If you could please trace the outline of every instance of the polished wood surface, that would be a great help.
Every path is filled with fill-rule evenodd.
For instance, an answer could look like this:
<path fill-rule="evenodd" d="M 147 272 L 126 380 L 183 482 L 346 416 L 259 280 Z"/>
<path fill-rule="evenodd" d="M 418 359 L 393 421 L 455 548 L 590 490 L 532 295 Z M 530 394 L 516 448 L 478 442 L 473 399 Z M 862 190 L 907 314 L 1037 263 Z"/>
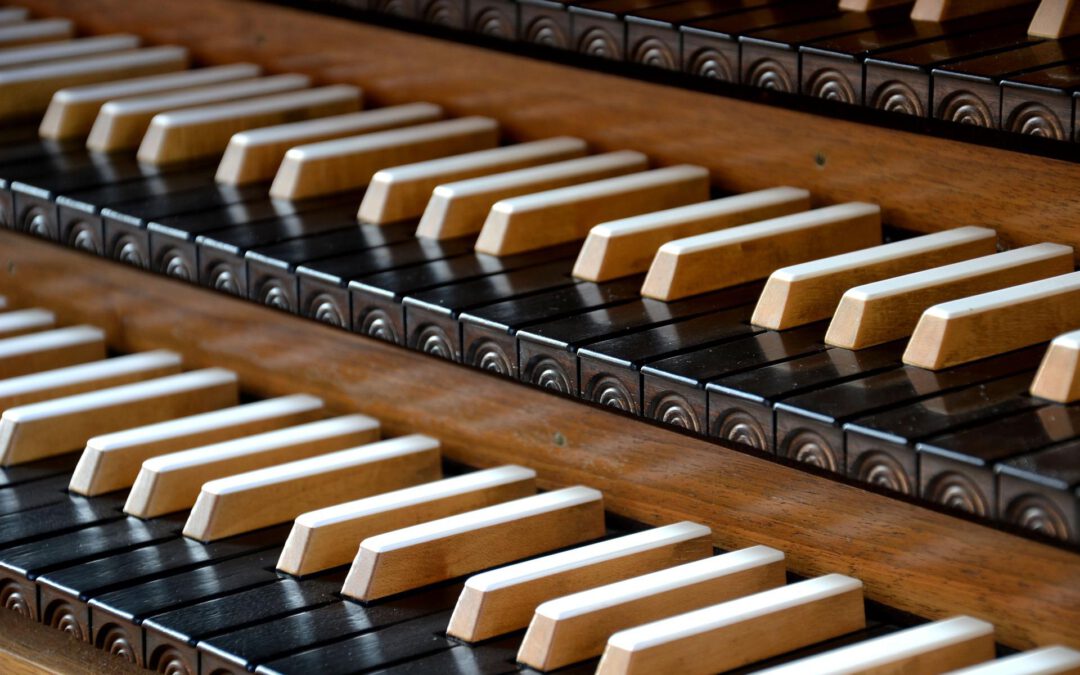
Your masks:
<path fill-rule="evenodd" d="M 421 431 L 440 438 L 447 458 L 482 468 L 515 462 L 537 470 L 542 488 L 586 483 L 604 491 L 606 509 L 656 526 L 688 518 L 712 527 L 714 544 L 728 550 L 762 543 L 786 552 L 789 570 L 805 575 L 842 571 L 864 580 L 868 598 L 929 618 L 943 618 L 961 613 L 995 622 L 999 640 L 1016 648 L 1055 643 L 1080 646 L 1080 558 L 1077 554 L 813 475 L 704 441 L 379 342 L 187 285 L 6 231 L 0 231 L 0 293 L 19 306 L 48 306 L 64 324 L 91 320 L 107 329 L 110 345 L 124 352 L 163 347 L 181 352 L 189 367 L 224 365 L 237 372 L 246 391 L 268 397 L 301 391 L 318 394 L 333 408 L 361 411 L 381 419 L 387 436 Z"/>
<path fill-rule="evenodd" d="M 858 200 L 881 204 L 886 223 L 922 232 L 970 224 L 996 228 L 1007 246 L 1045 241 L 1080 244 L 1075 214 L 1080 206 L 1080 164 L 837 120 L 821 116 L 667 87 L 263 4 L 238 0 L 166 0 L 138 4 L 125 0 L 29 0 L 19 3 L 39 15 L 72 16 L 84 32 L 135 32 L 153 43 L 173 42 L 188 45 L 196 58 L 209 64 L 251 59 L 276 72 L 305 72 L 324 82 L 345 82 L 363 86 L 370 107 L 423 100 L 443 105 L 454 115 L 486 114 L 498 119 L 507 138 L 520 141 L 566 134 L 583 138 L 599 150 L 632 148 L 645 151 L 661 164 L 692 163 L 708 167 L 716 186 L 735 193 L 783 184 L 810 189 L 819 204 Z M 582 95 L 557 96 L 569 80 Z"/>

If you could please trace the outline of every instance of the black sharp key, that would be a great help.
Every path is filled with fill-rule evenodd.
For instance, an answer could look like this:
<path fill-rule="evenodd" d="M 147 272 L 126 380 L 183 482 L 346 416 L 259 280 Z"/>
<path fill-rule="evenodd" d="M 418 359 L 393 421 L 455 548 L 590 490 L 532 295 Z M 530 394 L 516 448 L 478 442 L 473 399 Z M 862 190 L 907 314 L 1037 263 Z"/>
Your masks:
<path fill-rule="evenodd" d="M 215 211 L 166 217 L 148 224 L 151 270 L 193 282 L 201 279 L 200 269 L 214 269 L 223 264 L 222 277 L 228 272 L 233 285 L 223 284 L 217 288 L 234 294 L 246 291 L 243 253 L 252 246 L 265 245 L 355 224 L 356 201 L 347 202 L 340 198 L 322 198 L 294 202 L 267 199 L 230 205 Z M 210 266 L 200 266 L 204 240 L 214 256 L 220 247 L 220 261 Z"/>
<path fill-rule="evenodd" d="M 288 532 L 289 526 L 281 526 L 205 544 L 181 537 L 153 546 L 140 548 L 38 576 L 43 622 L 71 633 L 85 642 L 90 636 L 88 601 L 99 595 L 129 586 L 208 565 L 281 544 Z"/>
<path fill-rule="evenodd" d="M 0 489 L 0 514 L 6 515 L 42 506 L 58 503 L 67 499 L 66 489 L 71 477 L 65 473 L 52 476 L 14 486 L 8 489 Z"/>
<path fill-rule="evenodd" d="M 1006 78 L 1002 83 L 1002 129 L 1012 132 L 1063 141 L 1068 141 L 1077 137 L 1074 128 L 1074 92 L 1080 89 L 1080 61 L 1039 70 L 1019 76 Z"/>
<path fill-rule="evenodd" d="M 315 261 L 378 247 L 409 241 L 413 239 L 416 226 L 407 222 L 381 226 L 362 224 L 317 235 L 252 249 L 245 256 L 247 267 L 246 277 L 248 298 L 262 304 L 293 313 L 299 312 L 299 283 L 295 273 L 298 267 L 311 264 Z"/>
<path fill-rule="evenodd" d="M 104 223 L 105 256 L 139 267 L 147 268 L 150 261 L 148 223 L 170 216 L 211 211 L 250 200 L 265 200 L 268 186 L 264 184 L 253 184 L 239 187 L 211 184 L 181 192 L 170 192 L 140 201 L 131 201 L 115 207 L 102 208 L 100 214 Z"/>
<path fill-rule="evenodd" d="M 385 272 L 351 281 L 349 287 L 353 331 L 399 344 L 405 344 L 405 311 L 401 303 L 406 296 L 435 288 L 529 267 L 545 264 L 560 259 L 574 259 L 580 246 L 577 242 L 520 254 L 501 256 L 473 253 Z"/>
<path fill-rule="evenodd" d="M 587 55 L 619 61 L 623 60 L 626 50 L 626 25 L 624 18 L 627 14 L 670 3 L 672 0 L 596 0 L 585 4 L 570 7 L 571 18 L 572 40 L 576 51 Z"/>
<path fill-rule="evenodd" d="M 450 649 L 454 644 L 445 637 L 445 629 L 450 617 L 449 611 L 413 620 L 317 648 L 259 666 L 255 672 L 264 675 L 283 673 L 319 673 L 323 675 L 345 674 L 380 668 L 416 659 L 431 654 Z"/>
<path fill-rule="evenodd" d="M 688 22 L 751 11 L 741 0 L 684 0 L 630 12 L 626 16 L 626 44 L 625 57 L 627 61 L 676 71 L 681 69 L 681 43 L 679 27 Z"/>
<path fill-rule="evenodd" d="M 17 513 L 0 516 L 0 546 L 5 547 L 60 534 L 83 527 L 104 523 L 124 517 L 122 510 L 125 495 L 117 496 L 108 495 L 91 499 L 69 494 L 64 500 L 54 504 L 34 509 L 34 518 L 27 518 L 22 514 Z"/>
<path fill-rule="evenodd" d="M 520 41 L 557 49 L 572 50 L 571 21 L 567 8 L 572 0 L 518 0 L 519 19 L 517 36 Z"/>
<path fill-rule="evenodd" d="M 707 403 L 706 386 L 709 380 L 814 353 L 826 349 L 823 343 L 825 325 L 816 324 L 783 332 L 768 331 L 754 336 L 696 350 L 680 355 L 659 360 L 642 367 L 643 414 L 651 419 L 702 434 L 707 433 Z"/>
<path fill-rule="evenodd" d="M 1029 8 L 1021 7 L 1018 11 L 1015 7 L 1004 11 L 992 12 L 945 22 L 919 21 L 907 20 L 876 29 L 827 38 L 804 45 L 800 49 L 801 92 L 810 96 L 848 103 L 863 104 L 863 60 L 884 51 L 904 48 L 947 37 L 1022 21 Z"/>
<path fill-rule="evenodd" d="M 993 129 L 1000 128 L 1001 89 L 1000 81 L 1005 78 L 1063 62 L 1080 59 L 1080 39 L 1048 41 L 1016 48 L 935 68 L 932 73 L 933 85 L 934 117 L 941 119 Z"/>
<path fill-rule="evenodd" d="M 280 554 L 280 546 L 163 578 L 131 586 L 96 597 L 89 602 L 91 642 L 99 648 L 121 656 L 141 667 L 146 665 L 144 633 L 141 624 L 147 616 L 235 592 L 271 583 L 278 579 L 274 566 Z"/>
<path fill-rule="evenodd" d="M 151 197 L 188 190 L 212 183 L 214 179 L 214 167 L 200 167 L 156 175 L 140 180 L 73 192 L 56 198 L 57 219 L 60 243 L 99 255 L 104 253 L 104 225 L 101 218 L 101 208 L 116 207 L 127 202 L 141 201 Z"/>
<path fill-rule="evenodd" d="M 775 430 L 774 405 L 785 398 L 899 366 L 906 342 L 891 343 L 857 351 L 833 348 L 807 356 L 713 380 L 707 386 L 709 425 L 710 435 L 766 452 L 775 452 Z"/>
<path fill-rule="evenodd" d="M 777 454 L 833 472 L 844 472 L 846 465 L 843 424 L 854 419 L 960 389 L 1023 372 L 1033 371 L 1042 356 L 1045 347 L 1034 347 L 938 371 L 906 366 L 790 398 L 776 405 L 776 438 Z"/>
<path fill-rule="evenodd" d="M 792 94 L 800 92 L 799 46 L 827 38 L 880 29 L 906 21 L 911 9 L 904 4 L 870 12 L 844 12 L 838 16 L 787 26 L 752 31 L 740 37 L 741 61 L 741 82 L 751 86 Z M 837 89 L 838 99 L 848 103 L 858 103 L 853 90 L 842 93 Z"/>
<path fill-rule="evenodd" d="M 578 351 L 580 392 L 582 398 L 635 415 L 640 414 L 642 389 L 640 369 L 643 365 L 702 347 L 752 335 L 762 331 L 748 324 L 753 308 L 751 304 L 728 310 L 715 312 L 643 331 L 594 343 Z"/>
<path fill-rule="evenodd" d="M 440 651 L 430 655 L 410 660 L 388 668 L 373 671 L 379 675 L 426 675 L 432 673 L 438 673 L 442 675 L 499 675 L 519 672 L 520 668 L 516 662 L 516 656 L 523 635 L 519 634 L 471 645 L 458 645 L 448 650 Z M 592 668 L 589 672 L 595 672 L 595 663 Z M 561 668 L 558 673 L 566 673 Z"/>
<path fill-rule="evenodd" d="M 426 617 L 434 614 L 441 617 L 454 605 L 461 590 L 461 584 L 453 584 L 406 595 L 399 598 L 366 606 L 349 601 L 340 601 L 308 611 L 288 616 L 217 636 L 198 643 L 203 672 L 214 672 L 218 667 L 227 672 L 246 669 L 253 670 L 258 666 L 291 654 L 411 620 Z M 444 618 L 442 630 L 447 626 Z"/>
<path fill-rule="evenodd" d="M 736 83 L 740 82 L 740 50 L 739 37 L 746 32 L 831 17 L 839 14 L 835 0 L 806 0 L 778 4 L 747 12 L 692 21 L 679 27 L 682 39 L 682 71 L 692 75 Z"/>
<path fill-rule="evenodd" d="M 534 325 L 517 333 L 520 379 L 538 386 L 572 396 L 578 396 L 580 391 L 577 351 L 595 343 L 675 321 L 739 306 L 753 301 L 760 294 L 761 284 L 752 283 L 671 302 L 664 302 L 646 298 L 641 298 L 606 309 L 601 309 L 574 316 Z"/>
<path fill-rule="evenodd" d="M 328 324 L 350 329 L 351 313 L 348 284 L 354 279 L 393 269 L 451 257 L 471 251 L 474 241 L 471 236 L 443 241 L 413 239 L 386 246 L 377 247 L 315 262 L 297 268 L 297 278 L 299 282 L 299 314 Z"/>
<path fill-rule="evenodd" d="M 574 285 L 576 281 L 570 275 L 573 259 L 563 259 L 549 263 L 421 292 L 406 297 L 403 302 L 405 311 L 406 345 L 426 353 L 457 361 L 461 361 L 461 328 L 457 318 L 461 313 L 486 305 Z"/>
<path fill-rule="evenodd" d="M 1028 373 L 1014 376 L 924 400 L 914 404 L 857 419 L 844 425 L 848 475 L 861 481 L 890 490 L 913 496 L 918 493 L 919 469 L 915 446 L 919 441 L 964 427 L 1042 405 L 1044 403 L 1025 395 L 1032 379 Z M 990 508 L 976 508 L 976 515 L 989 516 Z"/>
<path fill-rule="evenodd" d="M 236 630 L 298 612 L 309 610 L 339 601 L 337 594 L 344 582 L 345 571 L 337 571 L 303 579 L 283 578 L 268 584 L 230 594 L 152 616 L 143 622 L 146 665 L 149 669 L 164 673 L 166 663 L 181 664 L 185 669 L 178 672 L 198 673 L 198 655 L 196 644 L 215 635 Z"/>
<path fill-rule="evenodd" d="M 641 275 L 603 283 L 581 282 L 554 290 L 461 312 L 459 319 L 461 323 L 461 341 L 460 352 L 463 362 L 492 372 L 517 379 L 519 375 L 518 352 L 515 336 L 519 330 L 535 324 L 575 315 L 639 298 L 642 279 Z"/>
<path fill-rule="evenodd" d="M 488 37 L 506 40 L 513 40 L 517 38 L 518 15 L 517 3 L 513 0 L 472 0 L 466 6 L 466 29 Z"/>
<path fill-rule="evenodd" d="M 130 518 L 124 518 L 107 524 L 93 526 L 7 549 L 0 554 L 0 588 L 19 596 L 8 605 L 34 620 L 40 617 L 35 579 L 41 574 L 137 547 L 175 538 L 184 524 L 182 519 L 146 521 Z"/>
<path fill-rule="evenodd" d="M 999 485 L 999 518 L 1008 524 L 1055 539 L 1075 543 L 1080 542 L 1080 442 L 1073 441 L 1003 462 L 996 467 Z"/>
<path fill-rule="evenodd" d="M 39 480 L 60 474 L 71 475 L 81 455 L 81 451 L 77 451 L 28 463 L 6 467 L 0 467 L 0 489 L 26 482 Z"/>

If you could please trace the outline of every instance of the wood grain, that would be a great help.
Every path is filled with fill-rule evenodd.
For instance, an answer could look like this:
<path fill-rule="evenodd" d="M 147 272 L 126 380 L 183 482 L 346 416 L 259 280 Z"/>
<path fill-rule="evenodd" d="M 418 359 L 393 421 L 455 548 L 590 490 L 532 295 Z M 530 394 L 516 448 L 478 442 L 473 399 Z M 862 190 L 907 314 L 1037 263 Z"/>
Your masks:
<path fill-rule="evenodd" d="M 124 352 L 164 347 L 181 352 L 190 368 L 227 363 L 253 395 L 276 396 L 301 390 L 321 396 L 331 408 L 367 413 L 380 419 L 388 436 L 421 431 L 441 439 L 444 457 L 481 468 L 516 462 L 537 470 L 542 488 L 587 483 L 603 491 L 608 510 L 652 525 L 692 519 L 712 527 L 714 544 L 728 550 L 761 543 L 785 551 L 789 569 L 804 576 L 842 570 L 864 581 L 868 598 L 932 619 L 963 613 L 995 623 L 1000 641 L 1018 648 L 1057 643 L 1080 647 L 1080 555 L 737 452 L 720 444 L 685 435 L 346 332 L 99 259 L 7 231 L 0 231 L 0 292 L 16 305 L 49 307 L 64 324 L 90 320 L 106 328 L 110 346 Z"/>

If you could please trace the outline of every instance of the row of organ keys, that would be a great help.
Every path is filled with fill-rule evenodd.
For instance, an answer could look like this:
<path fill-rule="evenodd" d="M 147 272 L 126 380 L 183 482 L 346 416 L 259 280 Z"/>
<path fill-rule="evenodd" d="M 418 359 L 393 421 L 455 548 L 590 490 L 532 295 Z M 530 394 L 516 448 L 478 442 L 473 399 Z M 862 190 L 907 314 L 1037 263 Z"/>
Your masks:
<path fill-rule="evenodd" d="M 993 625 L 964 615 L 899 630 L 867 625 L 860 581 L 835 573 L 787 584 L 784 553 L 765 545 L 714 555 L 710 528 L 687 521 L 630 533 L 608 530 L 600 491 L 581 485 L 537 493 L 536 472 L 522 466 L 504 466 L 443 477 L 439 440 L 419 433 L 380 440 L 380 421 L 359 413 L 333 416 L 315 396 L 296 394 L 241 404 L 237 375 L 219 367 L 183 372 L 182 357 L 166 349 L 105 358 L 104 332 L 89 326 L 56 327 L 52 312 L 32 308 L 0 312 L 0 436 L 5 467 L 0 488 L 0 579 L 6 606 L 160 672 L 359 672 L 396 664 L 404 672 L 509 672 L 519 666 L 547 672 L 565 667 L 602 673 L 719 672 L 746 666 L 768 673 L 849 673 L 901 669 L 915 673 L 1065 673 L 1080 670 L 1080 652 L 1054 645 L 994 660 Z M 174 636 L 192 633 L 193 618 L 205 635 L 189 638 L 194 657 L 180 655 Z M 291 636 L 289 624 L 318 622 L 319 615 L 337 619 Z M 339 582 L 340 598 L 314 592 Z M 280 607 L 289 590 L 301 597 Z"/>
<path fill-rule="evenodd" d="M 1075 485 L 1070 431 L 1054 431 L 1039 445 L 978 446 L 965 458 L 916 434 L 884 452 L 877 436 L 891 428 L 862 424 L 882 407 L 865 403 L 866 390 L 888 380 L 914 407 L 926 399 L 946 411 L 936 436 L 1008 413 L 1060 418 L 1062 409 L 1045 403 L 1075 401 L 1075 282 L 1070 248 L 1045 243 L 995 254 L 994 231 L 975 226 L 883 244 L 879 209 L 854 202 L 810 210 L 810 195 L 798 188 L 778 187 L 709 201 L 709 174 L 698 166 L 649 169 L 648 158 L 630 149 L 591 154 L 581 139 L 559 137 L 499 147 L 498 122 L 481 116 L 446 120 L 440 106 L 419 102 L 360 112 L 361 91 L 346 85 L 315 87 L 302 75 L 261 76 L 259 67 L 245 63 L 189 70 L 181 47 L 133 48 L 138 39 L 126 35 L 66 40 L 71 24 L 49 19 L 55 41 L 6 49 L 9 70 L 0 71 L 0 87 L 24 108 L 6 115 L 40 112 L 40 141 L 29 141 L 15 128 L 7 148 L 7 217 L 12 227 L 331 323 L 690 429 L 726 438 L 988 518 L 1006 521 L 1061 539 L 1077 540 Z M 641 338 L 692 326 L 688 337 L 665 351 Z M 758 402 L 748 395 L 747 380 L 776 373 Z M 953 416 L 949 398 L 973 394 L 977 405 Z M 1033 357 L 1041 344 L 1059 335 L 1035 378 Z M 629 377 L 611 377 L 607 362 L 629 360 Z M 730 357 L 752 341 L 755 361 Z"/>

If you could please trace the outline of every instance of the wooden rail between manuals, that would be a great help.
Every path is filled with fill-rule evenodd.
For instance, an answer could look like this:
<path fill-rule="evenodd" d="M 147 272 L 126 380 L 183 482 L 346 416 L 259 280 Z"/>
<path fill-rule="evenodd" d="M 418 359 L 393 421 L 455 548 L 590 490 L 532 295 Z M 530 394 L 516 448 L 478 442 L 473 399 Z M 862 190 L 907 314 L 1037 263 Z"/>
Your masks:
<path fill-rule="evenodd" d="M 322 396 L 332 408 L 377 416 L 389 436 L 420 431 L 441 438 L 446 457 L 480 468 L 515 462 L 535 469 L 544 488 L 582 484 L 603 490 L 607 509 L 657 526 L 690 519 L 712 527 L 715 544 L 727 550 L 761 543 L 787 552 L 789 569 L 807 576 L 839 571 L 865 581 L 867 597 L 931 619 L 966 614 L 995 623 L 998 639 L 1018 649 L 1056 642 L 1080 647 L 1080 555 L 813 475 L 420 354 L 6 231 L 0 231 L 0 291 L 19 306 L 42 306 L 54 310 L 63 324 L 86 322 L 105 328 L 111 347 L 124 352 L 164 348 L 183 353 L 187 368 L 222 366 L 238 372 L 243 388 L 263 397 L 304 392 Z"/>
<path fill-rule="evenodd" d="M 599 150 L 633 149 L 644 152 L 661 164 L 694 163 L 710 168 L 713 183 L 724 191 L 741 192 L 784 185 L 809 189 L 818 205 L 864 200 L 882 205 L 884 222 L 923 233 L 970 224 L 996 228 L 1007 247 L 1046 241 L 1073 245 L 1079 253 L 1080 164 L 883 128 L 624 78 L 285 8 L 241 0 L 158 0 L 150 3 L 125 0 L 22 0 L 19 4 L 38 14 L 72 17 L 83 32 L 140 34 L 151 42 L 184 44 L 204 63 L 255 61 L 275 72 L 305 72 L 321 82 L 362 85 L 369 106 L 424 101 L 440 104 L 454 115 L 483 115 L 497 118 L 509 138 L 520 141 L 563 135 L 582 137 Z"/>

